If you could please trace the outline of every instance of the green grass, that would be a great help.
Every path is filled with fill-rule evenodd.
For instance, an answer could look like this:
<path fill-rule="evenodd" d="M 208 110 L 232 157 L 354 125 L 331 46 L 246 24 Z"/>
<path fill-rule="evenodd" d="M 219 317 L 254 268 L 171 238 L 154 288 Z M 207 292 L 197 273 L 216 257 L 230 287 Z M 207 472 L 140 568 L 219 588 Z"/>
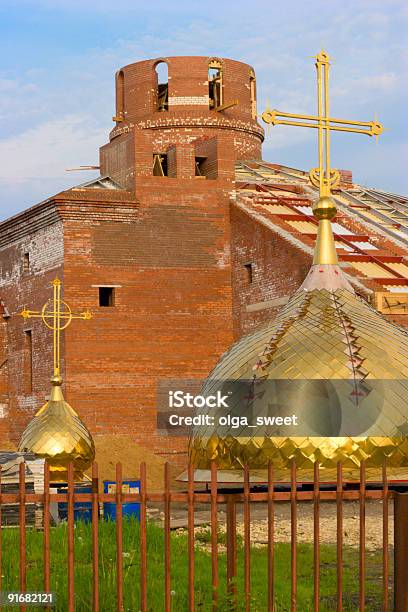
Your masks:
<path fill-rule="evenodd" d="M 76 611 L 91 611 L 92 586 L 91 525 L 77 522 L 75 526 L 75 577 Z M 137 521 L 124 520 L 123 537 L 124 611 L 139 612 L 139 525 Z M 112 612 L 116 609 L 116 546 L 115 523 L 101 522 L 99 531 L 100 537 L 100 593 L 101 611 Z M 148 544 L 148 592 L 149 612 L 159 612 L 163 610 L 164 569 L 163 560 L 163 529 L 153 524 L 149 524 L 147 536 Z M 51 529 L 51 584 L 58 597 L 56 609 L 62 612 L 67 611 L 67 528 L 65 524 Z M 178 612 L 187 612 L 187 535 L 171 535 L 171 571 L 172 609 Z M 298 549 L 298 612 L 306 612 L 313 609 L 313 551 L 311 545 L 299 544 Z M 253 548 L 251 552 L 251 575 L 252 597 L 251 611 L 256 612 L 267 612 L 267 549 Z M 2 534 L 3 562 L 2 566 L 3 590 L 18 590 L 19 557 L 18 529 L 3 529 Z M 336 546 L 326 545 L 321 547 L 321 611 L 336 610 Z M 290 545 L 277 543 L 275 563 L 276 610 L 284 612 L 290 609 Z M 211 555 L 203 549 L 196 549 L 195 561 L 196 573 L 196 610 L 211 611 Z M 43 568 L 42 563 L 42 533 L 30 529 L 27 533 L 27 590 L 37 591 L 42 589 Z M 358 554 L 354 549 L 344 549 L 344 610 L 355 612 L 358 608 Z M 367 611 L 381 611 L 381 553 L 369 553 L 367 560 Z M 220 589 L 219 594 L 220 612 L 231 610 L 226 592 L 226 553 L 220 553 L 219 560 Z M 243 548 L 239 540 L 238 551 L 238 575 L 237 579 L 239 610 L 243 610 Z M 207 542 L 206 535 L 201 540 Z"/>

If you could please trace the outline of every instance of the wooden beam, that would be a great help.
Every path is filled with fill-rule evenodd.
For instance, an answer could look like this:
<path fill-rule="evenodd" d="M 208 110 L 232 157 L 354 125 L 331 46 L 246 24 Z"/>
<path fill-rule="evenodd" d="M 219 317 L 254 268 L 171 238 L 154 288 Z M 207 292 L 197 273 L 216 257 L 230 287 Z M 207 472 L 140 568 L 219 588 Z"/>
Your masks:
<path fill-rule="evenodd" d="M 286 296 L 285 297 L 277 298 L 270 300 L 262 302 L 246 305 L 246 312 L 255 312 L 267 309 L 268 308 L 274 308 L 285 305 L 288 301 L 290 297 Z"/>
<path fill-rule="evenodd" d="M 235 106 L 239 104 L 239 100 L 234 100 L 230 102 L 214 108 L 215 111 L 217 112 L 221 112 L 231 107 Z"/>

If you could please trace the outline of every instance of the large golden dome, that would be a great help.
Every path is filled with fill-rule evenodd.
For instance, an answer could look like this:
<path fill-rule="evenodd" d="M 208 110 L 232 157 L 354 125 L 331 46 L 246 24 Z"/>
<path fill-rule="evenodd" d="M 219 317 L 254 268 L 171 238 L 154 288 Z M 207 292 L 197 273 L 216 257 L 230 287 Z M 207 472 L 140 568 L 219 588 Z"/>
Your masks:
<path fill-rule="evenodd" d="M 267 396 L 263 395 L 269 381 L 293 381 L 284 402 L 287 408 L 307 421 L 309 413 L 313 412 L 312 422 L 308 423 L 308 431 L 317 435 L 308 435 L 272 437 L 257 427 L 255 436 L 248 435 L 248 429 L 197 427 L 190 442 L 190 456 L 196 468 L 207 469 L 213 459 L 221 469 L 241 469 L 246 462 L 254 469 L 266 467 L 271 459 L 276 467 L 287 467 L 294 458 L 299 468 L 310 468 L 315 460 L 324 467 L 333 468 L 340 459 L 345 467 L 355 468 L 365 459 L 367 466 L 379 466 L 387 459 L 388 465 L 396 467 L 408 466 L 408 439 L 406 435 L 406 407 L 408 396 L 408 334 L 405 329 L 393 324 L 356 294 L 344 276 L 337 262 L 329 217 L 320 217 L 314 263 L 306 279 L 277 317 L 239 340 L 221 358 L 204 385 L 203 394 L 208 395 L 223 387 L 226 381 L 238 382 L 251 381 L 260 398 L 251 402 L 251 417 L 264 413 Z M 243 395 L 235 384 L 231 393 L 230 410 L 242 413 Z M 336 435 L 324 434 L 327 419 L 331 428 L 337 417 L 339 422 L 334 424 Z M 322 383 L 331 385 L 322 403 Z M 328 396 L 334 389 L 335 401 Z M 348 422 L 343 428 L 341 420 Z"/>

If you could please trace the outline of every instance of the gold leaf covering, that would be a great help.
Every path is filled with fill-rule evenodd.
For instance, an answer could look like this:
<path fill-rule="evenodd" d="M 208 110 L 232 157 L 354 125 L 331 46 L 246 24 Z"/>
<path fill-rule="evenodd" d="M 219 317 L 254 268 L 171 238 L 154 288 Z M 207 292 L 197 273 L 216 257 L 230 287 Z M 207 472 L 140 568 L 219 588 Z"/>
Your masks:
<path fill-rule="evenodd" d="M 408 392 L 408 356 L 408 335 L 406 330 L 391 323 L 365 301 L 357 296 L 337 265 L 315 264 L 302 286 L 292 297 L 274 321 L 265 324 L 237 342 L 224 354 L 204 385 L 203 394 L 213 394 L 225 380 L 298 380 L 300 385 L 306 381 L 321 380 L 370 381 L 394 381 L 391 385 L 377 384 L 377 399 L 382 410 L 374 429 L 368 425 L 360 437 L 270 437 L 263 435 L 241 437 L 233 428 L 223 432 L 208 428 L 194 431 L 190 444 L 190 456 L 197 468 L 208 469 L 213 459 L 221 469 L 241 469 L 246 462 L 253 469 L 265 468 L 270 459 L 277 468 L 288 467 L 294 458 L 298 467 L 310 469 L 315 461 L 319 461 L 324 468 L 333 468 L 340 459 L 346 468 L 357 468 L 364 459 L 368 466 L 380 466 L 387 457 L 387 465 L 397 467 L 408 466 L 408 438 L 400 434 L 406 426 L 406 400 Z M 364 423 L 365 410 L 373 409 L 376 393 L 372 395 L 355 410 L 355 418 Z M 307 410 L 308 398 L 299 393 L 289 399 L 296 403 L 290 407 L 294 413 Z M 381 418 L 385 429 L 395 431 L 395 437 L 377 435 L 381 429 Z M 376 435 L 370 437 L 370 429 L 375 430 Z M 378 398 L 378 389 L 382 390 L 383 396 Z"/>
<path fill-rule="evenodd" d="M 67 481 L 67 472 L 69 463 L 73 462 L 75 478 L 81 479 L 85 470 L 90 466 L 95 456 L 94 442 L 90 433 L 75 411 L 64 399 L 61 387 L 62 380 L 55 376 L 52 380 L 53 387 L 49 401 L 40 408 L 25 430 L 20 441 L 19 450 L 23 452 L 31 452 L 48 460 L 50 468 L 50 478 L 52 482 Z"/>

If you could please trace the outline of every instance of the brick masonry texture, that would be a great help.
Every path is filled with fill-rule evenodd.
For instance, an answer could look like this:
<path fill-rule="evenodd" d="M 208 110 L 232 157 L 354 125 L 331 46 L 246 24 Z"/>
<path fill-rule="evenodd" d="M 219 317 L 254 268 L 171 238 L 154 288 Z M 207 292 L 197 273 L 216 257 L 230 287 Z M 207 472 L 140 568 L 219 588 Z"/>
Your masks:
<path fill-rule="evenodd" d="M 208 107 L 209 103 L 209 95 L 204 95 L 206 96 L 196 97 L 186 96 L 182 97 L 170 96 L 168 102 L 169 106 L 184 105 L 204 105 Z"/>
<path fill-rule="evenodd" d="M 247 313 L 247 305 L 289 296 L 304 279 L 311 261 L 311 250 L 302 249 L 234 204 L 235 168 L 236 159 L 260 160 L 263 130 L 253 118 L 249 82 L 251 67 L 244 63 L 222 58 L 224 103 L 239 99 L 239 104 L 219 113 L 208 108 L 208 57 L 172 57 L 159 59 L 168 63 L 169 111 L 157 112 L 157 59 L 129 64 L 117 72 L 117 123 L 110 135 L 110 142 L 100 148 L 101 175 L 109 175 L 122 189 L 71 188 L 0 224 L 1 293 L 3 314 L 0 325 L 0 438 L 17 442 L 33 414 L 45 402 L 52 370 L 52 337 L 39 320 L 24 321 L 18 314 L 24 306 L 39 310 L 51 295 L 50 281 L 58 274 L 64 283 L 64 298 L 74 311 L 92 310 L 91 321 L 74 321 L 64 334 L 62 350 L 65 395 L 95 436 L 99 434 L 131 434 L 135 441 L 183 462 L 186 458 L 187 439 L 156 434 L 156 384 L 163 379 L 204 379 L 231 343 L 277 313 L 275 307 Z M 99 307 L 99 286 L 114 286 L 114 307 Z M 153 176 L 153 154 L 167 155 L 168 176 Z M 201 170 L 204 177 L 196 177 L 196 160 L 202 158 Z M 29 270 L 24 268 L 24 257 L 29 253 Z"/>
<path fill-rule="evenodd" d="M 268 228 L 259 224 L 241 210 L 231 208 L 232 232 L 233 274 L 232 278 L 234 307 L 234 334 L 236 339 L 249 332 L 257 325 L 273 318 L 276 314 L 279 307 L 266 308 L 257 312 L 246 312 L 247 305 L 270 301 L 279 298 L 290 295 L 298 288 L 306 276 L 312 262 L 312 257 L 296 249 L 277 234 L 273 234 Z M 251 265 L 251 280 L 249 277 L 247 267 Z"/>

